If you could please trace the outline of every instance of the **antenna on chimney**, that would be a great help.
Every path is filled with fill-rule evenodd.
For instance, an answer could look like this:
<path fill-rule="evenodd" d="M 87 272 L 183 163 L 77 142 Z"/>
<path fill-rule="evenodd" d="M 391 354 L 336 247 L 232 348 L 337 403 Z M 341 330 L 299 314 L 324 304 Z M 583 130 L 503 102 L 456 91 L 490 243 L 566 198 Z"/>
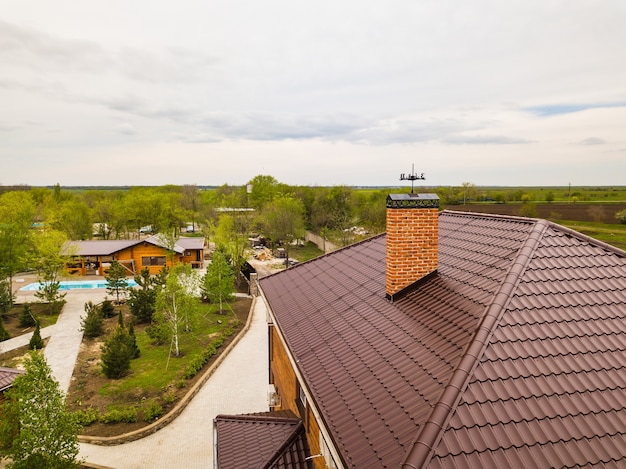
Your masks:
<path fill-rule="evenodd" d="M 425 180 L 424 173 L 422 173 L 419 175 L 415 174 L 414 169 L 414 163 L 412 166 L 412 170 L 411 174 L 406 175 L 408 174 L 403 173 L 399 176 L 401 181 L 406 180 L 410 180 L 411 182 L 411 193 L 414 193 L 414 181 L 417 180 Z"/>

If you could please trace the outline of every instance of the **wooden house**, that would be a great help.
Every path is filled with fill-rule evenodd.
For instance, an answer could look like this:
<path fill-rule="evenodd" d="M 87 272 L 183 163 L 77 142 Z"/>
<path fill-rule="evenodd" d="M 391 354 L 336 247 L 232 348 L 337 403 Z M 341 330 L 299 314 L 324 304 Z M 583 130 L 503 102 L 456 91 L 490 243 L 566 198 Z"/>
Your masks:
<path fill-rule="evenodd" d="M 157 234 L 141 240 L 99 240 L 71 241 L 66 246 L 65 252 L 73 258 L 66 266 L 68 273 L 72 275 L 104 275 L 111 262 L 115 260 L 125 267 L 129 275 L 134 275 L 140 272 L 144 267 L 148 268 L 151 274 L 156 274 L 165 266 L 170 267 L 181 262 L 190 265 L 194 268 L 202 268 L 204 264 L 205 239 L 200 237 L 179 237 L 172 247 L 165 237 Z"/>
<path fill-rule="evenodd" d="M 268 305 L 269 338 L 270 406 L 274 411 L 292 411 L 303 423 L 311 456 L 306 457 L 316 468 L 401 469 L 464 467 L 622 467 L 626 466 L 626 252 L 545 220 L 447 211 L 439 213 L 437 196 L 405 194 L 387 197 L 387 232 L 260 280 L 261 292 Z M 229 439 L 250 452 L 262 445 L 255 436 L 236 440 L 236 428 L 229 427 Z"/>

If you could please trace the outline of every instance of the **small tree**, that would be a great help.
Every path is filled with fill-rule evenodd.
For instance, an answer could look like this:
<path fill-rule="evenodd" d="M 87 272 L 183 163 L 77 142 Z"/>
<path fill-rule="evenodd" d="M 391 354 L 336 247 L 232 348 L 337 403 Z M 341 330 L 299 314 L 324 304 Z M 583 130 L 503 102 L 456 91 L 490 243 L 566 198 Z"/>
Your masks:
<path fill-rule="evenodd" d="M 128 283 L 126 279 L 126 269 L 118 262 L 114 260 L 111 264 L 105 275 L 107 286 L 107 293 L 114 295 L 118 304 L 120 303 L 120 296 L 124 296 L 128 287 Z"/>
<path fill-rule="evenodd" d="M 107 339 L 101 349 L 102 368 L 105 375 L 111 379 L 118 379 L 125 375 L 130 368 L 130 362 L 135 353 L 129 345 L 129 339 L 127 330 L 118 324 L 112 336 Z"/>
<path fill-rule="evenodd" d="M 24 362 L 26 373 L 16 378 L 12 387 L 6 394 L 7 399 L 2 407 L 3 417 L 0 421 L 0 442 L 6 449 L 5 454 L 11 459 L 6 468 L 20 469 L 41 468 L 75 468 L 79 467 L 76 461 L 79 449 L 77 435 L 80 427 L 73 414 L 66 409 L 65 396 L 58 384 L 52 377 L 50 369 L 41 353 L 33 350 Z"/>
<path fill-rule="evenodd" d="M 59 278 L 64 268 L 65 263 L 69 260 L 69 256 L 64 254 L 64 246 L 67 239 L 64 233 L 55 230 L 47 229 L 34 237 L 35 245 L 34 263 L 38 274 L 39 280 L 42 285 L 35 295 L 40 301 L 48 304 L 48 313 L 52 314 L 54 304 L 62 301 L 66 294 L 61 292 Z"/>
<path fill-rule="evenodd" d="M 151 278 L 148 268 L 144 268 L 139 275 L 133 278 L 140 288 L 129 290 L 129 304 L 130 310 L 138 323 L 149 323 L 156 309 L 157 285 Z"/>
<path fill-rule="evenodd" d="M 85 317 L 81 317 L 81 329 L 86 337 L 90 338 L 94 338 L 102 335 L 104 331 L 104 319 L 101 310 L 90 301 L 84 304 L 84 309 L 87 314 Z"/>
<path fill-rule="evenodd" d="M 1 318 L 0 316 L 0 342 L 3 341 L 7 340 L 10 338 L 10 334 L 8 332 L 5 328 Z"/>
<path fill-rule="evenodd" d="M 115 309 L 112 302 L 108 299 L 105 299 L 102 303 L 100 309 L 101 313 L 104 318 L 110 318 L 114 316 L 115 314 Z"/>
<path fill-rule="evenodd" d="M 170 271 L 164 288 L 159 293 L 157 297 L 157 310 L 153 322 L 154 328 L 161 336 L 166 330 L 176 357 L 180 356 L 180 349 L 179 338 L 183 330 L 191 330 L 195 317 L 198 300 L 194 295 L 198 287 L 195 274 L 189 265 L 179 264 Z"/>
<path fill-rule="evenodd" d="M 615 217 L 620 223 L 625 224 L 626 224 L 626 209 L 624 210 L 622 210 L 615 213 Z"/>
<path fill-rule="evenodd" d="M 0 280 L 0 316 L 8 313 L 13 305 L 15 298 L 15 296 L 11 289 L 11 285 L 9 281 L 5 279 L 6 280 Z"/>
<path fill-rule="evenodd" d="M 40 330 L 40 326 L 39 322 L 37 322 L 32 336 L 29 342 L 29 349 L 32 350 L 39 350 L 43 349 L 44 345 L 44 342 L 41 336 Z"/>
<path fill-rule="evenodd" d="M 37 325 L 38 322 L 33 313 L 30 305 L 28 302 L 23 304 L 22 311 L 20 315 L 19 322 L 20 327 L 31 327 Z"/>
<path fill-rule="evenodd" d="M 232 298 L 234 291 L 234 275 L 232 267 L 228 263 L 224 253 L 221 249 L 217 249 L 213 254 L 212 260 L 203 279 L 202 290 L 203 297 L 214 303 L 218 303 L 220 314 L 224 314 L 223 306 L 224 302 Z"/>

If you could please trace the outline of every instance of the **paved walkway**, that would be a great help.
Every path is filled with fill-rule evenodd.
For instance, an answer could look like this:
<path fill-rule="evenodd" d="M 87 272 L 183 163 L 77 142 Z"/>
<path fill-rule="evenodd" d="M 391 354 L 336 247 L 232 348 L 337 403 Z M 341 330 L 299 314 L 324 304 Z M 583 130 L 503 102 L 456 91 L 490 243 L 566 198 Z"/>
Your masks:
<path fill-rule="evenodd" d="M 143 439 L 121 445 L 108 447 L 82 443 L 80 456 L 89 462 L 117 469 L 172 468 L 213 468 L 213 418 L 220 413 L 233 414 L 267 411 L 267 388 L 268 378 L 266 308 L 262 298 L 257 298 L 253 312 L 252 323 L 248 331 L 178 418 L 161 430 Z"/>

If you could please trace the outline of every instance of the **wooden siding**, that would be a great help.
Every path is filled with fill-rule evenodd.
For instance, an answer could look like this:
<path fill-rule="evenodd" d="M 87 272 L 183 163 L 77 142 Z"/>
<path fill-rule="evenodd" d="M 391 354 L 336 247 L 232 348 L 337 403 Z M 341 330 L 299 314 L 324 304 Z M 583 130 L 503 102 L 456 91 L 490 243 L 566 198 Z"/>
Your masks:
<path fill-rule="evenodd" d="M 288 409 L 292 411 L 302 419 L 305 426 L 307 439 L 310 447 L 310 451 L 312 455 L 320 454 L 320 427 L 308 402 L 305 411 L 305 415 L 302 415 L 300 408 L 297 403 L 299 399 L 298 393 L 297 378 L 286 351 L 283 343 L 274 326 L 270 325 L 270 380 L 273 384 L 281 397 L 281 406 L 273 409 L 276 410 L 283 410 Z M 315 469 L 323 469 L 327 468 L 324 458 L 320 457 L 312 458 Z"/>

